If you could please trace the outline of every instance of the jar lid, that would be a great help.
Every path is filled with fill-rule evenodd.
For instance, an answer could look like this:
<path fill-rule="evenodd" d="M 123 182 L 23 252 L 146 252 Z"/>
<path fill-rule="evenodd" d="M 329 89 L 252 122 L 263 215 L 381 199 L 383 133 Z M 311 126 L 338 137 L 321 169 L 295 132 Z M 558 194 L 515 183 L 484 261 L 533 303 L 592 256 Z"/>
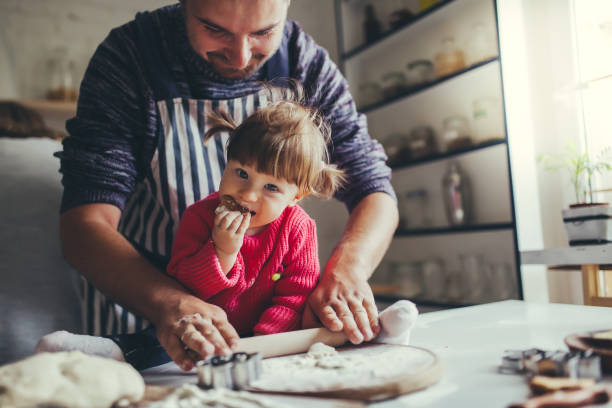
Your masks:
<path fill-rule="evenodd" d="M 433 62 L 429 60 L 425 59 L 421 59 L 419 60 L 415 60 L 408 63 L 407 66 L 408 69 L 413 69 L 421 66 L 424 67 L 429 68 L 433 68 Z"/>

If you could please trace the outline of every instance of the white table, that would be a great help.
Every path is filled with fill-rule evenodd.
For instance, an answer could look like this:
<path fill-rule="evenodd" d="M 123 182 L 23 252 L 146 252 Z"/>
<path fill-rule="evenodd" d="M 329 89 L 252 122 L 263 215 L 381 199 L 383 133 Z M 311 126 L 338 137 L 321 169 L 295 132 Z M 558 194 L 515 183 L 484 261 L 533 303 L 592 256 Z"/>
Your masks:
<path fill-rule="evenodd" d="M 498 373 L 497 368 L 501 361 L 503 351 L 507 349 L 526 349 L 534 347 L 545 349 L 567 349 L 563 342 L 564 337 L 575 332 L 612 328 L 612 308 L 555 304 L 538 304 L 512 300 L 482 305 L 428 313 L 419 316 L 416 326 L 412 333 L 410 344 L 427 348 L 437 353 L 444 365 L 444 375 L 440 382 L 424 390 L 398 398 L 373 404 L 377 408 L 413 407 L 446 408 L 467 407 L 471 408 L 480 407 L 486 408 L 505 407 L 514 402 L 522 401 L 530 395 L 523 376 Z M 303 407 L 334 407 L 351 405 L 328 400 L 312 401 L 304 399 L 285 397 L 283 402 L 289 401 L 292 408 Z M 158 384 L 162 382 L 175 384 L 191 377 L 185 376 L 164 379 L 158 376 L 145 375 L 145 382 Z M 612 384 L 612 378 L 606 377 L 605 381 Z M 596 407 L 612 407 L 610 403 Z"/>

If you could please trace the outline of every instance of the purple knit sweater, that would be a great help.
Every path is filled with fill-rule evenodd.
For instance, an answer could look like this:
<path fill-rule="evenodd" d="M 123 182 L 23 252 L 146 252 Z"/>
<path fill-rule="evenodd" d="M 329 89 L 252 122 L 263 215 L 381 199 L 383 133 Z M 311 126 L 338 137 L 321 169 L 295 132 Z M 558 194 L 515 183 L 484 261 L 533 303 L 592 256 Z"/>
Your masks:
<path fill-rule="evenodd" d="M 61 160 L 64 190 L 61 211 L 89 203 L 110 203 L 123 210 L 127 201 L 145 175 L 157 144 L 159 121 L 148 71 L 143 65 L 142 54 L 136 43 L 136 28 L 133 21 L 111 31 L 92 57 L 81 86 L 76 117 L 67 122 L 67 129 L 70 135 L 63 143 L 63 151 L 56 154 Z M 319 46 L 294 21 L 286 21 L 285 34 L 289 39 L 290 76 L 303 84 L 310 96 L 309 103 L 319 108 L 332 128 L 331 160 L 347 172 L 348 180 L 345 188 L 337 192 L 336 197 L 345 203 L 350 211 L 365 196 L 374 192 L 384 192 L 395 197 L 390 181 L 391 171 L 385 164 L 386 156 L 380 144 L 369 136 L 365 117 L 357 112 L 346 81 L 325 50 Z M 257 81 L 265 79 L 263 69 L 246 80 L 230 80 L 217 75 L 208 63 L 191 48 L 187 37 L 183 15 L 178 4 L 165 7 L 152 12 L 155 29 L 159 30 L 161 41 L 151 42 L 151 47 L 156 47 L 168 65 L 181 96 L 195 99 L 225 99 L 243 96 L 259 89 Z"/>

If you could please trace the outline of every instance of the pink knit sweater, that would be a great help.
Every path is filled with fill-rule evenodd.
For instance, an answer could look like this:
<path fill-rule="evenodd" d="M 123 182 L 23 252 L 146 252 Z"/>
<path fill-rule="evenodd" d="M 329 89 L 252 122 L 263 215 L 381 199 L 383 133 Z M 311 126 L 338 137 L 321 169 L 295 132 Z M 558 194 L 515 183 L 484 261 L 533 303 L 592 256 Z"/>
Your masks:
<path fill-rule="evenodd" d="M 187 208 L 183 215 L 173 244 L 172 255 L 167 271 L 200 298 L 224 309 L 230 322 L 241 336 L 256 334 L 267 334 L 294 330 L 300 328 L 302 312 L 307 298 L 316 285 L 320 272 L 317 249 L 316 228 L 314 221 L 298 206 L 289 207 L 274 221 L 258 234 L 245 237 L 235 264 L 227 275 L 223 273 L 211 239 L 215 209 L 219 204 L 219 193 L 214 193 Z"/>

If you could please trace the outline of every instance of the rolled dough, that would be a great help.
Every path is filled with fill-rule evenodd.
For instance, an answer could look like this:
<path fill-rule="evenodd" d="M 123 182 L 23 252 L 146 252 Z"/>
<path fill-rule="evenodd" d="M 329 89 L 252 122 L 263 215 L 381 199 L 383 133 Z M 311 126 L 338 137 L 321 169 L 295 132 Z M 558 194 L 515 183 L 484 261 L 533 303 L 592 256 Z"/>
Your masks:
<path fill-rule="evenodd" d="M 129 364 L 101 357 L 86 355 L 78 351 L 71 352 L 41 353 L 17 362 L 0 367 L 0 406 L 16 408 L 40 406 L 55 406 L 71 408 L 109 408 L 116 402 L 123 399 L 133 402 L 140 400 L 144 396 L 145 385 L 141 375 Z"/>

